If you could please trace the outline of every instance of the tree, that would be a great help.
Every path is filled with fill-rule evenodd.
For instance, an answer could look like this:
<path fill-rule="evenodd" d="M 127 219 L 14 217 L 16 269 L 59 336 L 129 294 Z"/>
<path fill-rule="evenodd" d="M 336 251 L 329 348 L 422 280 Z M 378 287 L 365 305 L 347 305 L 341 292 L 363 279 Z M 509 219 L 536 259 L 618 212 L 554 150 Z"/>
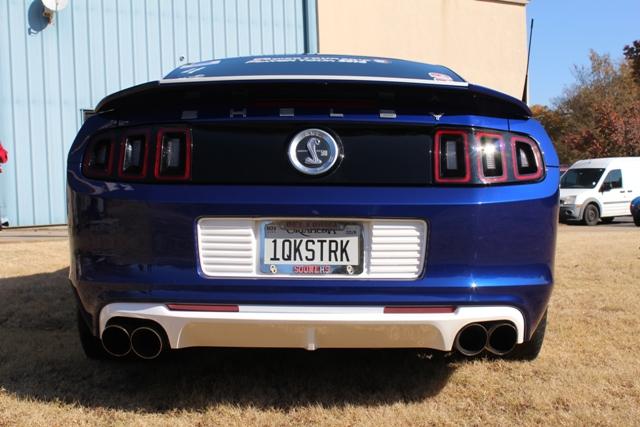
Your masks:
<path fill-rule="evenodd" d="M 595 122 L 593 127 L 582 129 L 576 132 L 570 132 L 565 138 L 565 144 L 579 154 L 581 158 L 591 157 L 640 156 L 640 101 L 636 100 L 621 113 L 617 112 L 615 106 L 607 102 L 594 106 L 594 113 Z"/>
<path fill-rule="evenodd" d="M 625 57 L 632 67 L 634 79 L 636 83 L 640 85 L 640 40 L 636 40 L 630 45 L 626 45 L 623 50 Z"/>
<path fill-rule="evenodd" d="M 541 122 L 551 139 L 555 144 L 557 153 L 561 160 L 566 161 L 565 159 L 572 159 L 576 157 L 576 155 L 573 151 L 573 149 L 563 142 L 563 136 L 566 132 L 567 122 L 564 116 L 556 110 L 542 105 L 532 105 L 531 110 L 534 118 Z"/>
<path fill-rule="evenodd" d="M 561 97 L 555 100 L 553 108 L 540 107 L 533 109 L 535 117 L 539 118 L 545 126 L 556 145 L 562 163 L 571 163 L 578 159 L 592 157 L 640 155 L 640 84 L 636 80 L 633 59 L 616 63 L 607 55 L 600 55 L 591 50 L 590 57 L 590 66 L 575 67 L 574 72 L 576 83 L 567 89 Z"/>

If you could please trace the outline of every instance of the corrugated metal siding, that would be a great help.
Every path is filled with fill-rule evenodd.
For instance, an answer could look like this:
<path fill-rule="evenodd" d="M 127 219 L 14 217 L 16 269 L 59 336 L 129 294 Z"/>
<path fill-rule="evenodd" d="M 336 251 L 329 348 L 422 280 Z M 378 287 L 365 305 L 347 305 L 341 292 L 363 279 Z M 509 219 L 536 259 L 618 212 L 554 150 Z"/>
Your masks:
<path fill-rule="evenodd" d="M 58 13 L 52 25 L 46 26 L 42 17 L 40 0 L 5 0 L 0 2 L 0 140 L 9 152 L 10 160 L 0 177 L 0 217 L 7 216 L 12 225 L 36 225 L 62 223 L 66 221 L 65 192 L 65 170 L 66 154 L 82 121 L 81 109 L 91 109 L 106 95 L 130 86 L 159 78 L 181 64 L 214 58 L 259 54 L 300 53 L 313 50 L 316 43 L 314 0 L 71 0 L 68 8 Z"/>

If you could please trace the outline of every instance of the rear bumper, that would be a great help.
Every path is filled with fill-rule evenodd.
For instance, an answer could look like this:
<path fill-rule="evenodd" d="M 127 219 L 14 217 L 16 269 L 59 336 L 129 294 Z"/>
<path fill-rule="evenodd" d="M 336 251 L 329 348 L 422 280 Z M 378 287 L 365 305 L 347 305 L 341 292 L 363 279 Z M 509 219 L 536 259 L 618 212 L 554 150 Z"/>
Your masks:
<path fill-rule="evenodd" d="M 99 334 L 99 317 L 104 307 L 113 304 L 152 304 L 179 303 L 290 306 L 383 307 L 389 305 L 478 307 L 513 306 L 525 317 L 524 339 L 528 340 L 545 311 L 553 287 L 553 267 L 558 210 L 557 168 L 549 168 L 545 181 L 525 185 L 489 186 L 485 188 L 445 187 L 331 187 L 168 185 L 102 183 L 85 179 L 74 173 L 69 174 L 69 211 L 71 254 L 70 278 L 83 308 L 90 315 L 94 334 Z M 385 278 L 345 279 L 337 277 L 321 280 L 305 277 L 284 278 L 268 277 L 214 278 L 204 276 L 199 268 L 197 232 L 198 220 L 209 217 L 226 218 L 357 218 L 424 221 L 429 226 L 421 275 L 411 281 Z"/>
<path fill-rule="evenodd" d="M 383 307 L 285 306 L 241 305 L 238 312 L 172 311 L 163 304 L 135 303 L 114 303 L 106 306 L 100 311 L 99 328 L 100 335 L 111 318 L 122 317 L 150 320 L 159 324 L 166 332 L 170 347 L 174 349 L 190 347 L 256 347 L 317 349 L 322 348 L 425 348 L 447 351 L 452 350 L 456 335 L 467 324 L 476 322 L 503 321 L 511 322 L 518 331 L 518 344 L 524 341 L 525 322 L 522 313 L 515 308 L 507 306 L 485 306 L 459 307 L 452 313 L 384 313 Z"/>

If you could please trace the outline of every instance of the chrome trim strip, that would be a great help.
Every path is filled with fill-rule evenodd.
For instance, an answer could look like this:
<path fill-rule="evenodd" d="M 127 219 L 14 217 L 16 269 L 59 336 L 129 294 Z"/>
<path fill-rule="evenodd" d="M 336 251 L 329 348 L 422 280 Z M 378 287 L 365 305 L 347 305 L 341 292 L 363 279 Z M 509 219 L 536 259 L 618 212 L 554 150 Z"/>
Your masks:
<path fill-rule="evenodd" d="M 396 112 L 393 110 L 380 110 L 379 112 L 379 116 L 380 118 L 393 119 L 397 118 Z"/>
<path fill-rule="evenodd" d="M 295 117 L 295 109 L 293 108 L 280 108 L 279 112 L 279 116 L 282 117 Z"/>

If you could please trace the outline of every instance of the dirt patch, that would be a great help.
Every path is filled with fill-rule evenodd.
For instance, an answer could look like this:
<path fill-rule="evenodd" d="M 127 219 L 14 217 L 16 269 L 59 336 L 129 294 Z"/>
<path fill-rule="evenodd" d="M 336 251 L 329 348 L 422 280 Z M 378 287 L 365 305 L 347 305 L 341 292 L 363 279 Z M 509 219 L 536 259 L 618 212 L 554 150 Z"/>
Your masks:
<path fill-rule="evenodd" d="M 640 305 L 640 227 L 593 228 L 560 226 L 555 289 L 550 308 L 547 336 L 540 358 L 533 362 L 486 361 L 435 363 L 412 351 L 356 351 L 232 350 L 182 351 L 159 363 L 126 363 L 96 362 L 85 359 L 76 338 L 74 302 L 67 282 L 68 248 L 66 241 L 0 244 L 3 267 L 0 273 L 0 425 L 134 424 L 139 425 L 290 425 L 311 424 L 338 425 L 388 425 L 427 424 L 448 425 L 511 424 L 639 425 L 640 415 L 640 321 L 637 310 Z"/>

